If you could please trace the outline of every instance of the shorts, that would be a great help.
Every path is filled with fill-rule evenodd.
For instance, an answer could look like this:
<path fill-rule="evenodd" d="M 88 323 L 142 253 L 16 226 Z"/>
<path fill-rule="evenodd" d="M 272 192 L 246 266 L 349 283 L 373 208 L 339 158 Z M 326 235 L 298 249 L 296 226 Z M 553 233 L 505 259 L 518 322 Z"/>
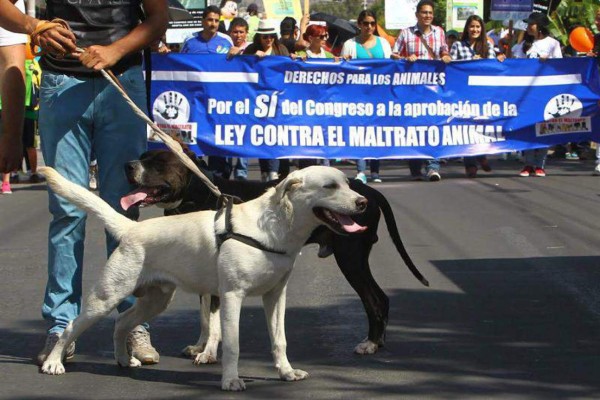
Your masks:
<path fill-rule="evenodd" d="M 15 33 L 9 31 L 2 28 L 0 28 L 0 46 L 8 46 L 27 43 L 27 35 L 23 34 Z M 21 12 L 25 13 L 25 5 L 24 0 L 19 0 L 14 4 Z"/>
<path fill-rule="evenodd" d="M 35 143 L 35 120 L 26 118 L 24 120 L 24 125 L 22 139 L 22 143 L 24 148 L 33 148 Z"/>

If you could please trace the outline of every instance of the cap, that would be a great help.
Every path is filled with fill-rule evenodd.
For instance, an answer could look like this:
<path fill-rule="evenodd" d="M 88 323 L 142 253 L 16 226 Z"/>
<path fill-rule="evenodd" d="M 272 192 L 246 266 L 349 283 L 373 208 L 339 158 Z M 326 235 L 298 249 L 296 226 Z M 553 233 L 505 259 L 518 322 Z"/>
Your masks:
<path fill-rule="evenodd" d="M 538 12 L 534 12 L 529 15 L 529 16 L 524 22 L 528 24 L 534 24 L 538 26 L 539 27 L 546 27 L 548 26 L 550 22 L 548 18 L 545 14 Z"/>
<path fill-rule="evenodd" d="M 454 30 L 450 30 L 446 32 L 446 36 L 449 37 L 449 36 L 453 36 L 457 38 L 459 37 L 459 35 L 458 31 Z"/>

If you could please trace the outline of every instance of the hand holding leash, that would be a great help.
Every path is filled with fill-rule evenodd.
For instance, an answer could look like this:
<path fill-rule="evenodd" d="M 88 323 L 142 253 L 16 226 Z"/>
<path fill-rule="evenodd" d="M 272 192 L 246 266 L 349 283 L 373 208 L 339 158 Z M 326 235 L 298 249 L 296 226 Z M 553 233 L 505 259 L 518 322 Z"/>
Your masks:
<path fill-rule="evenodd" d="M 180 144 L 170 136 L 161 130 L 131 99 L 127 94 L 117 78 L 111 71 L 106 69 L 114 65 L 122 56 L 115 46 L 91 46 L 86 49 L 79 48 L 75 44 L 75 38 L 67 22 L 61 19 L 55 19 L 51 21 L 40 21 L 31 36 L 32 53 L 34 45 L 39 45 L 43 51 L 37 54 L 49 53 L 62 56 L 70 55 L 79 59 L 84 66 L 101 72 L 104 77 L 117 89 L 136 114 L 145 121 L 148 126 L 160 137 L 170 150 L 176 154 L 182 163 L 198 176 L 217 197 L 222 197 L 222 193 L 198 168 L 184 152 Z"/>
<path fill-rule="evenodd" d="M 50 21 L 40 20 L 37 24 L 35 29 L 31 34 L 31 41 L 30 45 L 33 54 L 38 55 L 48 53 L 59 57 L 63 57 L 68 54 L 76 52 L 76 39 L 67 22 L 61 19 L 54 19 Z M 35 52 L 35 46 L 39 46 L 41 51 Z"/>

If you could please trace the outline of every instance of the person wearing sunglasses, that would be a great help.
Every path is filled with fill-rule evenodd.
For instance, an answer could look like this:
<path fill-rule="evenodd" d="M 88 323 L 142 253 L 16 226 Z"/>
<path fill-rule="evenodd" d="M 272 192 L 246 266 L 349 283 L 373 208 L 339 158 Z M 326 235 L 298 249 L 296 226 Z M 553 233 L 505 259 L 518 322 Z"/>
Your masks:
<path fill-rule="evenodd" d="M 408 28 L 402 29 L 394 45 L 391 59 L 405 59 L 410 62 L 414 62 L 417 60 L 441 60 L 447 63 L 451 61 L 444 31 L 441 27 L 433 25 L 434 13 L 434 4 L 433 0 L 422 0 L 417 4 L 415 15 L 417 19 L 417 24 Z M 439 159 L 430 159 L 425 161 L 426 167 L 426 176 L 427 180 L 434 182 L 441 180 Z M 413 180 L 423 180 L 422 170 L 423 164 L 423 160 L 419 159 L 409 159 L 409 165 L 410 173 Z"/>
<path fill-rule="evenodd" d="M 357 21 L 360 31 L 357 36 L 346 41 L 343 46 L 341 53 L 341 57 L 347 59 L 386 59 L 391 57 L 391 47 L 389 43 L 377 35 L 377 21 L 375 13 L 370 10 L 363 10 L 359 15 Z M 373 183 L 381 183 L 382 181 L 379 175 L 380 161 L 373 158 L 370 162 L 371 179 Z M 366 160 L 362 159 L 356 161 L 357 169 L 357 174 L 355 179 L 360 180 L 366 184 L 367 178 L 365 173 L 366 169 Z"/>
<path fill-rule="evenodd" d="M 334 56 L 331 52 L 327 51 L 325 47 L 329 36 L 327 27 L 323 25 L 308 25 L 302 39 L 310 45 L 304 50 L 300 50 L 295 52 L 296 59 L 306 60 L 314 58 L 327 59 L 334 59 L 339 60 L 339 58 Z M 306 159 L 299 159 L 298 164 L 299 168 L 304 168 L 313 165 L 318 165 L 320 160 L 312 158 L 308 158 Z M 329 166 L 330 164 L 328 159 L 323 159 L 322 165 Z"/>
<path fill-rule="evenodd" d="M 289 56 L 287 48 L 280 43 L 277 36 L 277 31 L 274 24 L 271 20 L 261 20 L 252 43 L 244 50 L 243 55 L 255 55 L 259 57 L 274 55 Z M 271 181 L 279 178 L 279 165 L 280 163 L 278 159 L 259 159 L 259 163 L 261 171 L 261 181 Z"/>
<path fill-rule="evenodd" d="M 307 28 L 302 38 L 310 45 L 304 50 L 296 51 L 296 56 L 303 59 L 314 58 L 334 58 L 333 54 L 325 49 L 329 36 L 327 27 L 323 25 L 309 25 Z"/>

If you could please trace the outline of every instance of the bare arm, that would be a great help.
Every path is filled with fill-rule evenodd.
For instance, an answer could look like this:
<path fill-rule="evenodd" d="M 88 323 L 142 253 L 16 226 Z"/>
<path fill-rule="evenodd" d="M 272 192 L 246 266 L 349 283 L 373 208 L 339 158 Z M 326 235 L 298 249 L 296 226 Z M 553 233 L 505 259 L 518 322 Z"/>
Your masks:
<path fill-rule="evenodd" d="M 20 33 L 31 34 L 39 21 L 36 19 L 24 14 L 8 0 L 0 0 L 0 26 L 3 28 L 13 32 Z"/>
<path fill-rule="evenodd" d="M 89 68 L 97 70 L 108 68 L 114 65 L 123 57 L 128 54 L 139 51 L 161 38 L 165 33 L 168 23 L 168 13 L 166 0 L 143 0 L 143 4 L 146 15 L 146 19 L 128 34 L 122 38 L 111 44 L 106 46 L 94 45 L 87 48 L 79 57 L 82 64 Z"/>

